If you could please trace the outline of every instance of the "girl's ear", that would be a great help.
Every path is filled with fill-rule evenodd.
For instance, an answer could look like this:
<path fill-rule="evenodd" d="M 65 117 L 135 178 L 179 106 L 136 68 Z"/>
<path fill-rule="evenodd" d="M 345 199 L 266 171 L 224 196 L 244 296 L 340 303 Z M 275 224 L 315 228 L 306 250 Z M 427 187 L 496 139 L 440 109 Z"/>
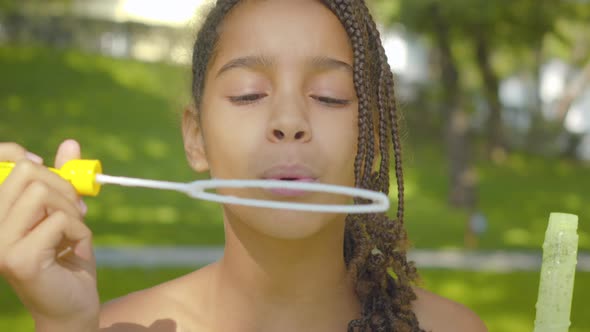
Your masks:
<path fill-rule="evenodd" d="M 193 106 L 187 106 L 183 112 L 182 129 L 185 152 L 189 164 L 195 171 L 200 172 L 209 171 L 209 166 L 205 151 L 204 142 L 201 129 L 200 129 L 197 118 L 197 109 Z"/>

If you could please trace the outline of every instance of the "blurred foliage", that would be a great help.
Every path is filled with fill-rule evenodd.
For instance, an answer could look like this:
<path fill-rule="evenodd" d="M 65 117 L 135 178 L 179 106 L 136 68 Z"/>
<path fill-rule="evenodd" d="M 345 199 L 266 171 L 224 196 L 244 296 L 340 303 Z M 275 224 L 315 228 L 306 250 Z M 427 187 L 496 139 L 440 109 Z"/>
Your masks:
<path fill-rule="evenodd" d="M 0 17 L 5 15 L 9 15 L 17 13 L 21 13 L 25 11 L 34 11 L 41 4 L 45 6 L 45 8 L 49 8 L 58 6 L 62 10 L 68 8 L 74 0 L 0 0 Z"/>
<path fill-rule="evenodd" d="M 453 114 L 465 115 L 479 113 L 481 126 L 471 128 L 468 134 L 455 136 L 446 147 L 447 155 L 441 158 L 448 161 L 451 184 L 449 192 L 451 200 L 461 184 L 456 173 L 463 173 L 478 161 L 459 155 L 457 151 L 472 151 L 473 138 L 482 140 L 486 153 L 477 152 L 481 159 L 502 163 L 507 152 L 519 150 L 531 152 L 535 154 L 573 156 L 580 141 L 566 131 L 562 122 L 565 111 L 556 108 L 557 120 L 545 120 L 540 112 L 542 103 L 537 89 L 542 65 L 550 58 L 560 55 L 573 66 L 590 63 L 590 7 L 587 1 L 560 0 L 556 1 L 510 0 L 487 1 L 483 0 L 371 0 L 370 4 L 378 20 L 385 26 L 396 26 L 407 38 L 423 40 L 429 47 L 431 81 L 418 88 L 423 90 L 412 109 L 414 122 L 409 125 L 414 128 L 427 123 L 436 135 L 441 132 L 440 128 L 449 128 L 457 123 Z M 501 103 L 499 99 L 499 83 L 510 75 L 516 75 L 532 86 L 529 106 L 519 111 L 532 123 L 527 130 L 511 128 L 503 120 Z M 568 146 L 559 150 L 555 148 L 555 141 L 570 136 Z M 570 90 L 571 84 L 566 84 L 566 95 L 576 97 Z M 481 197 L 482 209 L 490 202 Z M 454 128 L 449 133 L 460 132 Z M 560 104 L 568 106 L 564 99 Z"/>
<path fill-rule="evenodd" d="M 489 50 L 494 72 L 500 77 L 526 72 L 535 74 L 544 59 L 557 56 L 580 66 L 590 59 L 590 36 L 587 32 L 590 28 L 590 4 L 584 0 L 563 0 L 547 1 L 525 0 L 499 0 L 495 1 L 475 0 L 370 0 L 369 2 L 377 19 L 386 26 L 403 26 L 407 33 L 419 36 L 428 43 L 434 44 L 437 30 L 433 18 L 433 10 L 437 8 L 443 20 L 449 23 L 451 47 L 459 65 L 464 89 L 471 91 L 482 88 L 482 77 L 477 73 L 474 46 L 477 35 L 484 36 Z"/>
<path fill-rule="evenodd" d="M 439 7 L 441 15 L 451 23 L 453 41 L 458 42 L 468 38 L 479 29 L 483 29 L 489 34 L 491 43 L 500 46 L 508 46 L 512 54 L 522 52 L 528 52 L 550 35 L 564 42 L 573 43 L 571 36 L 566 30 L 572 27 L 575 22 L 587 22 L 590 18 L 590 7 L 586 1 L 559 0 L 551 1 L 521 0 L 498 0 L 494 1 L 476 0 L 371 0 L 369 1 L 378 20 L 387 26 L 395 24 L 403 24 L 409 31 L 423 34 L 427 37 L 431 37 L 435 28 L 432 18 L 432 12 L 435 6 Z"/>

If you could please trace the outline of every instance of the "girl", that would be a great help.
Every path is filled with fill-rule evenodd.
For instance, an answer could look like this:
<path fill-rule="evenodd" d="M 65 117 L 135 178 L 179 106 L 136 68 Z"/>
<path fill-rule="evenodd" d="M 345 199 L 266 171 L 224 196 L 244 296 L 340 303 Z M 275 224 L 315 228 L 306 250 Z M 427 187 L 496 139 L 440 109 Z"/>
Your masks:
<path fill-rule="evenodd" d="M 363 0 L 293 0 L 241 1 L 219 0 L 204 22 L 194 47 L 192 90 L 195 102 L 183 112 L 183 134 L 187 158 L 194 171 L 209 171 L 213 177 L 228 179 L 276 179 L 317 182 L 360 187 L 389 192 L 389 152 L 392 145 L 398 192 L 397 219 L 392 221 L 385 214 L 345 215 L 276 210 L 224 205 L 225 256 L 219 261 L 180 278 L 99 306 L 91 242 L 91 231 L 83 224 L 84 207 L 69 184 L 40 165 L 41 160 L 16 144 L 0 144 L 0 160 L 17 161 L 17 167 L 0 187 L 0 272 L 8 280 L 36 321 L 37 331 L 113 332 L 146 331 L 174 332 L 245 331 L 486 331 L 484 325 L 469 309 L 413 286 L 418 274 L 406 257 L 407 244 L 403 221 L 403 180 L 392 76 L 374 23 Z M 347 200 L 339 196 L 284 190 L 247 189 L 240 192 L 220 189 L 223 193 L 262 199 L 341 204 Z M 81 155 L 76 141 L 65 141 L 57 151 L 56 166 Z M 70 244 L 75 250 L 60 258 L 56 254 Z"/>

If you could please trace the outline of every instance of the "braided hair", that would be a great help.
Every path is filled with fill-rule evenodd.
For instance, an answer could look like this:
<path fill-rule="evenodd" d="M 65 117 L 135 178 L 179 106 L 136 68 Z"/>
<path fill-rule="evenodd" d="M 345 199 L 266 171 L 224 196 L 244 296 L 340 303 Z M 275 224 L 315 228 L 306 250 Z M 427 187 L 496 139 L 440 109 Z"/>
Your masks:
<path fill-rule="evenodd" d="M 361 317 L 349 322 L 348 331 L 384 331 L 422 332 L 410 303 L 417 298 L 411 286 L 418 276 L 414 263 L 407 260 L 408 241 L 403 221 L 404 199 L 401 147 L 398 123 L 398 112 L 393 90 L 394 82 L 375 22 L 363 0 L 320 0 L 340 21 L 349 37 L 353 52 L 353 81 L 359 102 L 358 123 L 359 136 L 357 153 L 354 165 L 356 186 L 389 194 L 390 147 L 393 146 L 398 202 L 396 219 L 391 219 L 385 214 L 351 214 L 346 217 L 343 254 L 347 268 L 353 279 L 357 296 L 361 305 Z M 219 37 L 218 29 L 226 15 L 243 0 L 218 0 L 207 16 L 199 31 L 193 48 L 192 69 L 192 91 L 195 105 L 200 106 L 204 89 L 206 72 L 214 54 Z M 362 199 L 356 199 L 355 203 L 362 203 Z"/>

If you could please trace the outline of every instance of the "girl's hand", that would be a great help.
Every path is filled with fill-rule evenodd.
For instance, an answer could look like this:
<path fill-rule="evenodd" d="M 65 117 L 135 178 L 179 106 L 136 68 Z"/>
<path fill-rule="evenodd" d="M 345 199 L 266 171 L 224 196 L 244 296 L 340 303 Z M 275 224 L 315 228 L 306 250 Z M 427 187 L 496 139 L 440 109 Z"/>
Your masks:
<path fill-rule="evenodd" d="M 0 143 L 0 161 L 16 162 L 15 168 L 0 186 L 0 273 L 11 285 L 22 302 L 30 312 L 37 326 L 37 331 L 98 331 L 99 299 L 96 284 L 96 265 L 92 247 L 92 232 L 82 221 L 87 209 L 70 183 L 43 167 L 41 158 L 27 152 L 23 147 L 13 143 Z M 61 144 L 57 152 L 55 168 L 60 168 L 67 160 L 80 158 L 80 148 L 78 143 L 69 139 Z"/>

